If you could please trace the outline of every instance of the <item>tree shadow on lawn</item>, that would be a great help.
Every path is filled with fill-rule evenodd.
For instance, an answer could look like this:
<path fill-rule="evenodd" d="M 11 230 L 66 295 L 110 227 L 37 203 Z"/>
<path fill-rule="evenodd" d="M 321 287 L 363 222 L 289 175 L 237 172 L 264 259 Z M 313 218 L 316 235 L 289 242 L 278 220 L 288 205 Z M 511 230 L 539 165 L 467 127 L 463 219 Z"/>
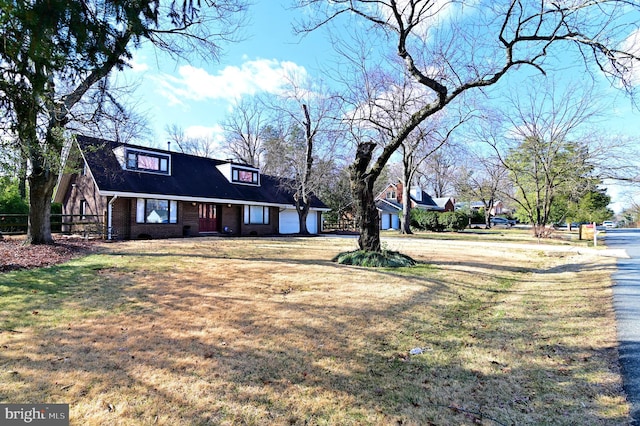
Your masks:
<path fill-rule="evenodd" d="M 492 264 L 487 262 L 453 261 L 437 261 L 433 264 L 444 267 L 465 267 L 489 270 L 495 270 L 501 272 L 526 273 L 555 274 L 565 272 L 603 271 L 604 270 L 612 272 L 616 270 L 615 264 L 604 267 L 600 264 L 593 262 L 586 263 L 580 262 L 564 263 L 560 265 L 549 267 L 538 267 L 534 265 L 510 266 L 506 265 Z"/>
<path fill-rule="evenodd" d="M 88 262 L 80 272 L 72 265 L 54 268 L 41 279 L 20 284 L 26 298 L 33 289 L 46 296 L 52 315 L 70 308 L 89 311 L 77 317 L 68 312 L 70 322 L 47 326 L 37 314 L 24 332 L 2 336 L 2 363 L 6 372 L 0 392 L 2 402 L 70 402 L 73 422 L 88 424 L 120 423 L 125 424 L 173 423 L 184 424 L 254 423 L 259 424 L 431 424 L 622 424 L 628 419 L 617 413 L 606 416 L 607 397 L 616 397 L 616 386 L 592 379 L 603 371 L 602 362 L 614 362 L 615 349 L 559 344 L 570 331 L 562 328 L 543 330 L 549 316 L 532 309 L 526 317 L 502 319 L 492 314 L 492 308 L 502 300 L 489 300 L 483 308 L 474 307 L 467 285 L 428 277 L 407 277 L 388 270 L 362 271 L 325 262 L 321 266 L 348 279 L 358 273 L 371 283 L 405 280 L 405 294 L 391 299 L 374 294 L 361 295 L 366 301 L 346 299 L 338 290 L 315 291 L 299 285 L 282 292 L 276 283 L 244 292 L 219 276 L 205 282 L 189 277 L 170 286 L 161 272 L 146 281 L 109 261 Z M 306 260 L 256 259 L 309 266 Z M 43 304 L 35 299 L 22 301 L 27 311 Z M 50 286 L 76 282 L 57 294 Z M 485 353 L 480 361 L 468 361 L 475 351 Z M 558 325 L 576 320 L 568 310 L 565 321 L 559 318 Z M 424 353 L 411 356 L 408 351 L 418 346 Z M 505 353 L 520 352 L 518 357 L 506 359 Z"/>

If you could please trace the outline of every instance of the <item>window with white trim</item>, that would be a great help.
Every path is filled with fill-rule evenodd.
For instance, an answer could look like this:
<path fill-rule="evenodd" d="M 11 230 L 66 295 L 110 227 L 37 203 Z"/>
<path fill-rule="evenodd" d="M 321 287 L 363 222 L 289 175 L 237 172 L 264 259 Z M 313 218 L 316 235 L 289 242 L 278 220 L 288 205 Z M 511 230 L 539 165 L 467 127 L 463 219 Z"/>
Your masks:
<path fill-rule="evenodd" d="M 145 152 L 133 150 L 127 150 L 126 159 L 126 168 L 130 170 L 159 173 L 165 174 L 169 174 L 169 166 L 170 156 L 161 154 Z"/>
<path fill-rule="evenodd" d="M 242 183 L 246 184 L 259 185 L 259 175 L 258 171 L 254 170 L 249 170 L 237 168 L 233 167 L 232 170 L 232 182 Z"/>
<path fill-rule="evenodd" d="M 244 224 L 269 224 L 269 207 L 249 205 L 244 205 Z"/>
<path fill-rule="evenodd" d="M 158 224 L 165 223 L 177 223 L 178 209 L 178 202 L 174 200 L 152 199 L 148 199 L 138 198 L 136 208 L 136 223 L 154 223 Z"/>

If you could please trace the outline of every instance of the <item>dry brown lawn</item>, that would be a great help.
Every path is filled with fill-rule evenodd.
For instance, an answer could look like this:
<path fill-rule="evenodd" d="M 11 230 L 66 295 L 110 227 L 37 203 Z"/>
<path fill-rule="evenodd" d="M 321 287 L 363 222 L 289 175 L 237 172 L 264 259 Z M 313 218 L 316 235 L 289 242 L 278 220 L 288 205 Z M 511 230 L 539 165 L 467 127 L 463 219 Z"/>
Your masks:
<path fill-rule="evenodd" d="M 337 265 L 329 261 L 337 252 L 354 249 L 356 240 L 343 238 L 199 238 L 182 240 L 141 241 L 106 244 L 101 252 L 56 267 L 0 274 L 0 375 L 0 402 L 70 403 L 71 424 L 84 425 L 395 425 L 628 425 L 629 408 L 621 387 L 609 274 L 615 261 L 566 247 L 525 246 L 494 243 L 392 239 L 384 243 L 422 262 L 417 268 L 367 269 Z"/>

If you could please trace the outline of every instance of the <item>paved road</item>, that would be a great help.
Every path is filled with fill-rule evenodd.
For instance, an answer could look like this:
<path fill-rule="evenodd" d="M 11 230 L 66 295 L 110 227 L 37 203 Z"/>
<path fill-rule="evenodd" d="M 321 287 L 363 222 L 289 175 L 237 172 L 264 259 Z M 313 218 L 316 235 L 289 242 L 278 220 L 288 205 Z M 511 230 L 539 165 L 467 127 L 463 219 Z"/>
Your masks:
<path fill-rule="evenodd" d="M 632 424 L 640 426 L 640 230 L 616 230 L 607 230 L 605 240 L 606 244 L 609 248 L 626 250 L 628 258 L 617 258 L 617 272 L 613 275 L 614 285 L 614 306 L 616 313 L 620 358 L 622 370 L 624 387 L 632 407 Z"/>

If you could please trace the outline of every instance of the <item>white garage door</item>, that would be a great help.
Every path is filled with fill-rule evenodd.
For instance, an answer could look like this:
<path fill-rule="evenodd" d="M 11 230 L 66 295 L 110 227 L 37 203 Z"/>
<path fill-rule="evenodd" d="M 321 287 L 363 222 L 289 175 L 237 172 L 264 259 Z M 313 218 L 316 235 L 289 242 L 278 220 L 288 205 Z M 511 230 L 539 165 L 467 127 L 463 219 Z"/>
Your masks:
<path fill-rule="evenodd" d="M 281 234 L 293 234 L 299 232 L 299 223 L 297 211 L 288 209 L 290 210 L 284 210 L 279 213 L 279 229 Z"/>
<path fill-rule="evenodd" d="M 280 212 L 279 217 L 279 224 L 280 234 L 290 234 L 299 233 L 299 220 L 297 210 L 289 209 Z M 314 211 L 309 211 L 306 222 L 308 231 L 313 234 L 317 234 L 318 232 L 317 216 L 318 212 Z"/>
<path fill-rule="evenodd" d="M 310 211 L 308 214 L 306 222 L 308 232 L 312 234 L 316 234 L 318 233 L 317 224 L 318 224 L 317 217 L 318 212 L 314 211 Z"/>

